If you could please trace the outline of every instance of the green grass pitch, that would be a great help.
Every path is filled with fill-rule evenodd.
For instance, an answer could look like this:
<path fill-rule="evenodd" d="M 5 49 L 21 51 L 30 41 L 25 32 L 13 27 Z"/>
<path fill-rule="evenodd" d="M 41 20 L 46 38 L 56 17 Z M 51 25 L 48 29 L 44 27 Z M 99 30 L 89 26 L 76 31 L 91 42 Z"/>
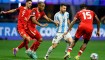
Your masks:
<path fill-rule="evenodd" d="M 16 58 L 12 53 L 12 48 L 13 48 L 19 45 L 21 41 L 22 40 L 16 41 L 10 40 L 12 41 L 4 40 L 0 40 L 0 60 L 31 60 L 25 53 L 25 48 L 22 49 L 18 51 Z M 105 41 L 90 41 L 85 51 L 80 58 L 80 60 L 90 60 L 90 54 L 95 52 L 96 53 L 99 55 L 99 60 L 105 60 Z M 61 42 L 56 49 L 55 48 L 49 58 L 49 60 L 63 60 L 64 52 L 64 51 L 66 47 L 66 43 L 63 41 L 61 41 Z M 38 59 L 36 60 L 45 60 L 43 58 L 45 55 L 47 51 L 47 50 L 51 44 L 51 41 L 44 41 L 44 39 L 38 50 L 37 51 Z M 71 58 L 72 56 L 71 60 L 74 60 L 74 58 L 77 54 L 79 50 L 80 46 L 81 46 L 83 41 L 78 41 L 78 42 L 74 48 L 73 49 L 73 50 L 71 54 Z M 31 45 L 33 41 L 28 44 Z"/>

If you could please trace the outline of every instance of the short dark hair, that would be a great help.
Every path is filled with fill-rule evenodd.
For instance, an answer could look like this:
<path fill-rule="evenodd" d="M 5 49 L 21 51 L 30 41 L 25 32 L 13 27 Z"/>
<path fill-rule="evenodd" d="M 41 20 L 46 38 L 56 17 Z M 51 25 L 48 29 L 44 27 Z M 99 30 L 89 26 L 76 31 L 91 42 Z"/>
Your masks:
<path fill-rule="evenodd" d="M 41 1 L 37 3 L 39 4 L 38 5 L 43 3 L 43 4 L 45 3 Z"/>
<path fill-rule="evenodd" d="M 81 4 L 80 7 L 81 9 L 86 8 L 87 8 L 87 5 L 85 4 Z"/>
<path fill-rule="evenodd" d="M 33 1 L 31 0 L 26 0 L 26 2 L 32 1 L 31 2 Z"/>
<path fill-rule="evenodd" d="M 65 4 L 60 4 L 60 7 L 65 6 L 67 5 Z"/>

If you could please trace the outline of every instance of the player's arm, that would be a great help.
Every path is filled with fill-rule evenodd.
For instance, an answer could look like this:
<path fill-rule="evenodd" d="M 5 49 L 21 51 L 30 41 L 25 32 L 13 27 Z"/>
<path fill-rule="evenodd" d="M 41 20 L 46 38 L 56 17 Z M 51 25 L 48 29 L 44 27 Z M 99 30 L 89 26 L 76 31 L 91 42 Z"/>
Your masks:
<path fill-rule="evenodd" d="M 15 9 L 12 9 L 8 11 L 1 11 L 1 15 L 3 13 L 4 14 L 16 12 L 16 11 L 21 9 L 23 7 L 21 6 Z"/>
<path fill-rule="evenodd" d="M 69 32 L 75 23 L 76 21 L 79 17 L 79 13 L 78 11 L 73 19 L 74 20 L 70 23 L 69 28 L 67 31 L 67 34 Z"/>
<path fill-rule="evenodd" d="M 67 20 L 68 25 L 70 25 L 70 19 Z"/>
<path fill-rule="evenodd" d="M 48 22 L 52 22 L 57 26 L 59 25 L 51 19 L 49 18 L 45 15 L 43 16 Z"/>
<path fill-rule="evenodd" d="M 70 28 L 66 31 L 69 32 L 75 23 L 77 19 L 75 16 L 73 20 L 70 24 L 69 27 Z"/>
<path fill-rule="evenodd" d="M 70 24 L 69 13 L 67 15 L 67 21 L 69 27 Z"/>
<path fill-rule="evenodd" d="M 16 9 L 11 9 L 13 10 L 5 11 L 1 11 L 1 13 L 6 14 L 8 13 L 12 13 L 18 10 Z"/>
<path fill-rule="evenodd" d="M 96 32 L 97 36 L 100 36 L 100 22 L 98 17 L 95 13 L 95 18 L 97 22 L 97 34 Z"/>
<path fill-rule="evenodd" d="M 38 22 L 34 16 L 32 16 L 30 17 L 33 23 L 38 25 L 39 26 L 44 27 L 49 25 L 47 24 L 42 24 Z"/>
<path fill-rule="evenodd" d="M 75 16 L 72 22 L 71 22 L 67 31 L 67 32 L 64 33 L 63 36 L 67 34 L 71 29 L 75 23 L 77 19 Z"/>

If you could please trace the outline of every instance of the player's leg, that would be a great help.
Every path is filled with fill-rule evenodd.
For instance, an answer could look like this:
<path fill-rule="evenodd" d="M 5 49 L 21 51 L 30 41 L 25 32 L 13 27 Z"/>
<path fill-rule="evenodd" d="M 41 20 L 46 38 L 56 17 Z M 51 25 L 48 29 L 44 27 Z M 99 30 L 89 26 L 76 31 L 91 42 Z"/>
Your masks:
<path fill-rule="evenodd" d="M 25 47 L 27 51 L 28 47 L 28 43 L 30 43 L 26 40 L 25 40 L 22 42 L 21 43 L 18 47 L 14 48 L 13 49 L 13 53 L 16 57 L 16 54 L 18 51 L 19 50 L 24 47 Z"/>
<path fill-rule="evenodd" d="M 57 47 L 58 44 L 56 43 L 51 43 L 53 44 L 49 47 L 47 52 L 44 58 L 46 60 L 47 60 L 49 56 L 53 50 L 53 49 Z"/>
<path fill-rule="evenodd" d="M 42 41 L 42 37 L 40 33 L 39 33 L 36 29 L 34 33 L 34 31 L 29 32 L 31 33 L 31 37 L 35 39 L 36 39 L 36 40 L 27 51 L 28 56 L 30 56 L 31 55 L 33 59 L 36 59 L 37 58 L 36 54 L 36 50 L 37 50 Z"/>
<path fill-rule="evenodd" d="M 74 58 L 77 60 L 79 60 L 79 58 L 86 48 L 87 45 L 89 41 L 88 39 L 84 39 L 84 42 L 80 48 L 80 49 L 77 56 Z"/>
<path fill-rule="evenodd" d="M 22 30 L 21 29 L 21 33 L 19 30 L 21 36 L 22 36 L 24 40 L 18 47 L 14 48 L 13 49 L 13 54 L 16 56 L 17 51 L 22 48 L 25 47 L 27 51 L 28 47 L 28 44 L 30 39 L 31 39 L 29 35 L 27 35 L 27 33 Z"/>
<path fill-rule="evenodd" d="M 53 49 L 57 47 L 58 44 L 63 37 L 62 38 L 62 33 L 57 33 L 55 37 L 53 39 L 52 44 L 49 48 L 44 58 L 45 59 L 47 60 L 49 56 L 53 50 Z"/>
<path fill-rule="evenodd" d="M 77 60 L 79 60 L 79 58 L 86 48 L 87 45 L 90 39 L 92 34 L 92 30 L 88 30 L 90 31 L 86 30 L 85 34 L 83 36 L 84 42 L 80 48 L 80 49 L 77 56 L 74 58 Z"/>
<path fill-rule="evenodd" d="M 36 59 L 37 58 L 36 51 L 40 45 L 41 42 L 39 41 L 35 41 L 31 46 L 26 52 L 28 56 L 34 59 Z"/>
<path fill-rule="evenodd" d="M 20 49 L 24 47 L 25 47 L 27 51 L 28 48 L 28 46 L 29 40 L 28 42 L 25 38 L 24 41 L 16 48 Z"/>
<path fill-rule="evenodd" d="M 72 51 L 72 50 L 76 43 L 76 42 L 80 39 L 75 37 L 74 39 L 67 50 L 67 52 L 65 56 L 64 57 L 65 60 L 68 58 L 70 58 L 70 54 Z"/>
<path fill-rule="evenodd" d="M 83 30 L 80 28 L 78 28 L 76 32 L 74 40 L 72 40 L 72 42 L 69 47 L 67 51 L 67 53 L 64 57 L 64 59 L 67 59 L 69 57 L 72 50 L 76 43 L 82 35 L 83 34 Z"/>
<path fill-rule="evenodd" d="M 28 34 L 25 29 L 20 29 L 22 30 L 18 30 L 19 33 L 24 40 L 18 47 L 18 49 L 20 49 L 24 47 L 25 47 L 27 51 L 28 47 L 28 44 L 31 39 L 29 35 Z"/>
<path fill-rule="evenodd" d="M 37 50 L 39 47 L 42 41 L 42 37 L 40 33 L 36 30 L 36 35 L 33 37 L 37 40 L 34 42 L 34 49 L 33 47 L 35 53 L 36 50 L 37 52 Z"/>
<path fill-rule="evenodd" d="M 68 47 L 69 49 L 70 44 L 72 44 L 73 40 L 69 32 L 68 34 L 64 36 L 64 38 L 67 44 L 67 46 L 65 50 L 66 54 L 67 52 Z"/>
<path fill-rule="evenodd" d="M 70 44 L 67 40 L 66 42 L 66 45 L 65 53 L 66 55 L 68 49 L 70 45 Z"/>
<path fill-rule="evenodd" d="M 64 36 L 64 38 L 67 44 L 67 46 L 65 50 L 66 54 L 67 54 L 68 49 L 71 43 L 72 45 L 73 41 L 73 40 L 69 32 L 68 34 Z M 69 59 L 71 57 L 69 53 Z"/>

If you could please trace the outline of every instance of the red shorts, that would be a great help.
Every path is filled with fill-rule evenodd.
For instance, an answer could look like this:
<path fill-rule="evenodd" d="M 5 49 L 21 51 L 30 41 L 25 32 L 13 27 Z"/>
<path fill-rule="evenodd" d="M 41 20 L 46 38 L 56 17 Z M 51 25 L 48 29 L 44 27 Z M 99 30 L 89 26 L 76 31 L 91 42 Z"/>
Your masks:
<path fill-rule="evenodd" d="M 19 26 L 18 25 L 17 30 L 21 37 L 23 37 L 24 34 L 25 36 L 31 38 L 29 35 L 26 31 L 24 27 L 23 26 Z"/>
<path fill-rule="evenodd" d="M 88 27 L 87 29 L 87 27 L 83 27 L 79 26 L 76 32 L 75 37 L 77 38 L 81 38 L 79 37 L 83 36 L 83 39 L 90 40 L 92 34 L 93 28 Z"/>
<path fill-rule="evenodd" d="M 33 28 L 35 29 L 27 29 L 26 32 L 29 36 L 33 39 L 39 40 L 43 38 L 42 37 L 40 33 L 39 33 L 37 29 Z"/>

